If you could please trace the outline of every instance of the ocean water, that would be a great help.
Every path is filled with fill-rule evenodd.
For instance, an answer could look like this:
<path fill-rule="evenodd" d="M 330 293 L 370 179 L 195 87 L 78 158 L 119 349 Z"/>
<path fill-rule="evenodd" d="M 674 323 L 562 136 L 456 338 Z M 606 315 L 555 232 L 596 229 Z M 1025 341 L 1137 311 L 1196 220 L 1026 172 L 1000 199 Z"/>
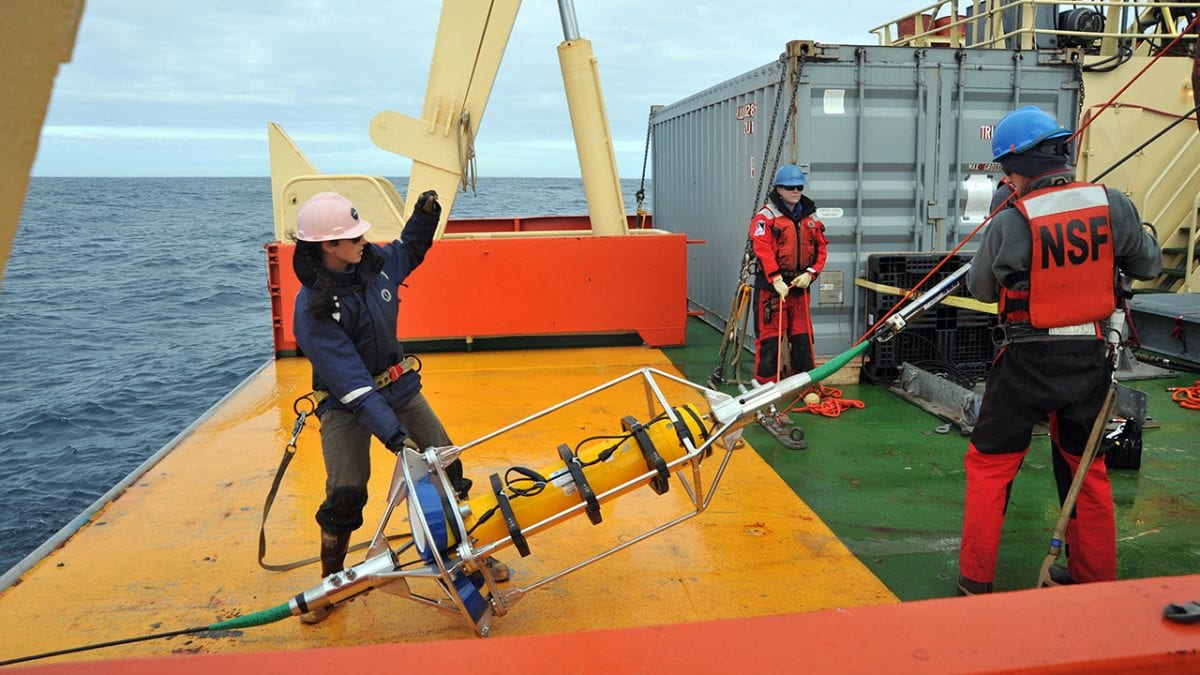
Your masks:
<path fill-rule="evenodd" d="M 40 178 L 32 180 L 0 293 L 0 409 L 0 571 L 12 567 L 173 438 L 273 355 L 264 245 L 273 238 L 269 178 Z M 451 217 L 562 215 L 587 213 L 579 179 L 480 178 L 475 193 L 459 194 Z M 622 181 L 627 209 L 633 212 L 638 181 Z M 407 179 L 395 180 L 402 195 Z"/>

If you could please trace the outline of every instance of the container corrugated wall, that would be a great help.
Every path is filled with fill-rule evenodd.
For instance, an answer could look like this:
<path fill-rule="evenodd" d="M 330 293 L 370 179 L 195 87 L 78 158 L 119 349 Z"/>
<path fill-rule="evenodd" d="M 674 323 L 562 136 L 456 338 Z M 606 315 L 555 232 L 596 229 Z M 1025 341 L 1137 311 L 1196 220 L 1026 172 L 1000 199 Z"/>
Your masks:
<path fill-rule="evenodd" d="M 1056 114 L 1063 123 L 1073 127 L 1079 111 L 1079 71 L 1061 53 L 818 45 L 793 41 L 780 59 L 668 106 L 655 109 L 651 116 L 655 226 L 707 242 L 689 249 L 689 298 L 714 326 L 724 327 L 746 244 L 749 220 L 762 202 L 776 164 L 796 160 L 808 174 L 806 194 L 816 202 L 829 239 L 828 262 L 812 304 L 818 354 L 834 354 L 847 348 L 864 328 L 863 292 L 852 284 L 855 276 L 864 276 L 869 253 L 946 250 L 958 244 L 983 218 L 1001 170 L 991 162 L 990 137 L 993 123 L 1016 106 L 1034 104 Z M 795 118 L 784 128 L 794 91 Z"/>

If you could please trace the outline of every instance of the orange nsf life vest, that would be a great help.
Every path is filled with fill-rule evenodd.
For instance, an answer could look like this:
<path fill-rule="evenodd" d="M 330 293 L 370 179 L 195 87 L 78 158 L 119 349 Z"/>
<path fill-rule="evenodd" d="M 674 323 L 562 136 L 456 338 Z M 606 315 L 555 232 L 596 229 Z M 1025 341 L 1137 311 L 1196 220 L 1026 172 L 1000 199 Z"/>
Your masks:
<path fill-rule="evenodd" d="M 1018 199 L 1015 205 L 1028 220 L 1032 238 L 1029 291 L 1002 290 L 1002 315 L 1007 322 L 1027 321 L 1036 328 L 1059 328 L 1109 318 L 1115 307 L 1115 270 L 1112 226 L 1106 188 L 1100 185 L 1078 182 L 1036 190 Z"/>

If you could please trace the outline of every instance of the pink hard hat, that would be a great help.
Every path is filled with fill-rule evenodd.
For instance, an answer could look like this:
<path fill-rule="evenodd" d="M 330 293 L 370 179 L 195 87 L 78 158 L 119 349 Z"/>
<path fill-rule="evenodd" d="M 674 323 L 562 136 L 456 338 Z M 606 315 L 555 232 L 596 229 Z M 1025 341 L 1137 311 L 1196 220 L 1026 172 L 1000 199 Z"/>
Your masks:
<path fill-rule="evenodd" d="M 365 233 L 371 226 L 369 222 L 360 218 L 356 209 L 346 197 L 334 192 L 320 192 L 308 199 L 301 207 L 297 216 L 297 238 L 302 241 L 316 242 L 343 239 L 353 239 Z"/>

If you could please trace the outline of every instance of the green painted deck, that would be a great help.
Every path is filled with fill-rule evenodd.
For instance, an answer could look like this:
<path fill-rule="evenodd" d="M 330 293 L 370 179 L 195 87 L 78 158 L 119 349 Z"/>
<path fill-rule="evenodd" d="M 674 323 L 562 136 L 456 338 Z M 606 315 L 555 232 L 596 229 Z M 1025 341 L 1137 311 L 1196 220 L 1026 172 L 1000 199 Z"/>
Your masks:
<path fill-rule="evenodd" d="M 808 448 L 800 451 L 786 450 L 757 425 L 747 426 L 746 437 L 759 454 L 844 543 L 901 601 L 954 596 L 965 478 L 962 461 L 969 440 L 953 427 L 948 435 L 934 432 L 943 422 L 875 384 L 841 386 L 845 397 L 865 401 L 866 409 L 845 411 L 839 418 L 823 418 L 801 411 L 790 416 L 806 430 Z M 1148 414 L 1162 426 L 1144 431 L 1142 463 L 1140 470 L 1110 469 L 1116 510 L 1119 579 L 1196 574 L 1200 569 L 1200 411 L 1186 410 L 1172 402 L 1167 387 L 1192 385 L 1200 374 L 1183 372 L 1174 378 L 1123 383 L 1148 393 Z M 997 591 L 1034 587 L 1059 511 L 1050 461 L 1049 438 L 1036 435 L 1014 486 L 1002 538 L 996 583 Z M 693 382 L 706 382 L 716 362 L 722 334 L 695 318 L 689 325 L 687 346 L 663 351 Z"/>

